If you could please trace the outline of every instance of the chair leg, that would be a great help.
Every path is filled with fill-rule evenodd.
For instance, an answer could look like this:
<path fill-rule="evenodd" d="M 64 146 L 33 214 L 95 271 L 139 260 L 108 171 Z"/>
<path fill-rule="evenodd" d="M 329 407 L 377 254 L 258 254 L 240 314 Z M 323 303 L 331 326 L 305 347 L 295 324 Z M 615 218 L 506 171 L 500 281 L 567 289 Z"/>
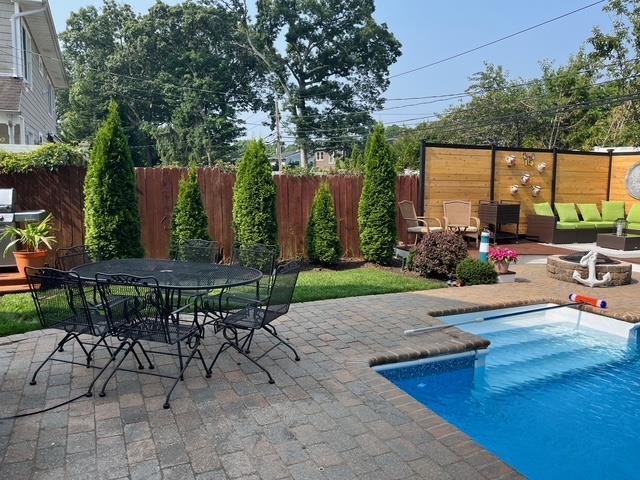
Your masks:
<path fill-rule="evenodd" d="M 57 352 L 64 351 L 63 347 L 70 339 L 74 337 L 74 334 L 68 332 L 65 336 L 35 371 L 30 382 L 30 385 L 36 385 L 36 377 L 39 372 L 43 367 Z"/>
<path fill-rule="evenodd" d="M 111 355 L 109 360 L 96 376 L 91 383 L 88 388 L 87 393 L 84 395 L 91 398 L 93 394 L 93 387 L 98 380 L 106 370 L 110 364 L 114 361 L 117 356 L 128 343 L 128 341 L 123 341 Z"/>
<path fill-rule="evenodd" d="M 181 350 L 180 341 L 177 342 L 178 353 L 179 363 L 181 372 L 184 371 L 183 362 L 182 352 Z M 179 378 L 181 381 L 184 380 L 182 373 L 181 373 Z"/>
<path fill-rule="evenodd" d="M 203 356 L 199 348 L 197 352 L 204 369 L 205 369 L 206 374 L 205 375 L 206 378 L 211 378 L 211 371 L 207 366 Z"/>
<path fill-rule="evenodd" d="M 99 394 L 100 397 L 104 397 L 106 394 L 106 386 L 122 364 L 130 352 L 132 352 L 134 348 L 138 341 L 133 341 L 118 362 L 103 384 Z M 113 358 L 115 358 L 115 354 L 114 356 Z"/>
<path fill-rule="evenodd" d="M 232 346 L 232 344 L 231 343 L 227 341 L 222 344 L 213 360 L 210 365 L 209 367 L 209 371 L 211 372 L 215 363 L 220 355 L 226 350 Z"/>
<path fill-rule="evenodd" d="M 163 405 L 163 408 L 166 409 L 170 408 L 169 400 L 172 393 L 176 386 L 177 386 L 178 382 L 182 380 L 185 371 L 188 367 L 191 361 L 194 357 L 197 351 L 199 353 L 199 341 L 197 341 L 191 353 L 182 367 L 180 373 L 176 378 L 166 397 L 165 402 Z"/>
<path fill-rule="evenodd" d="M 270 329 L 264 329 L 270 334 L 276 338 L 277 338 L 280 343 L 288 348 L 294 353 L 295 357 L 295 361 L 300 361 L 300 358 L 295 349 L 291 344 L 281 337 L 276 334 L 275 329 L 274 329 L 273 333 Z"/>
<path fill-rule="evenodd" d="M 268 370 L 247 354 L 239 347 L 238 346 L 231 343 L 228 344 L 241 355 L 247 359 L 266 374 L 268 376 L 270 385 L 275 383 L 275 382 L 270 374 Z"/>
<path fill-rule="evenodd" d="M 142 345 L 143 344 L 138 344 L 144 356 L 148 363 L 148 368 L 151 370 L 155 369 L 155 367 L 150 358 L 147 352 Z"/>

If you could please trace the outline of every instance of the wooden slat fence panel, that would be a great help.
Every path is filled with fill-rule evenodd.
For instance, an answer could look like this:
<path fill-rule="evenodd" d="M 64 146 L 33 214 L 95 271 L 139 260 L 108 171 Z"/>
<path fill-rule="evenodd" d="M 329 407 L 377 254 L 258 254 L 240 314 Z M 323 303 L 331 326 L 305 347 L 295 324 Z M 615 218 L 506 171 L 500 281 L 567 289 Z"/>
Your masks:
<path fill-rule="evenodd" d="M 358 226 L 358 206 L 363 184 L 362 176 L 339 175 L 341 176 L 314 177 L 274 176 L 277 187 L 277 217 L 282 258 L 302 258 L 306 256 L 306 229 L 314 196 L 322 181 L 328 182 L 334 198 L 339 227 L 339 232 L 345 256 L 356 257 L 360 256 Z M 19 210 L 26 210 L 45 208 L 55 216 L 60 248 L 84 243 L 83 189 L 85 169 L 76 167 L 63 167 L 54 172 L 43 171 L 13 175 L 0 175 L 0 188 L 16 187 Z M 141 225 L 141 236 L 146 256 L 153 258 L 164 258 L 168 256 L 172 212 L 177 196 L 179 179 L 186 173 L 186 169 L 174 168 L 137 168 L 135 172 Z M 234 174 L 216 169 L 203 168 L 199 170 L 199 181 L 209 221 L 210 235 L 221 243 L 227 256 L 232 250 L 234 239 L 232 221 Z M 418 204 L 418 177 L 398 176 L 397 191 L 397 201 L 408 199 Z M 408 241 L 402 220 L 398 217 L 398 230 L 400 239 Z"/>

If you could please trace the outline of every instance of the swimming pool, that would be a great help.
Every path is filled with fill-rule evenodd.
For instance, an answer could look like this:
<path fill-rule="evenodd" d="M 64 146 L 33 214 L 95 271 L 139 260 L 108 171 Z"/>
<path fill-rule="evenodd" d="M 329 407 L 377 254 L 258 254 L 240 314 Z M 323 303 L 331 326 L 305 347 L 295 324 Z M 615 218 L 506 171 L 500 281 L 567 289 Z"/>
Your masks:
<path fill-rule="evenodd" d="M 480 335 L 492 341 L 488 351 L 400 364 L 375 367 L 378 372 L 526 476 L 536 479 L 563 478 L 640 478 L 640 358 L 632 325 L 595 315 L 582 313 L 572 309 L 560 309 L 458 327 Z M 446 322 L 456 323 L 480 316 L 476 313 L 441 318 Z M 518 310 L 511 309 L 481 313 L 486 315 Z"/>

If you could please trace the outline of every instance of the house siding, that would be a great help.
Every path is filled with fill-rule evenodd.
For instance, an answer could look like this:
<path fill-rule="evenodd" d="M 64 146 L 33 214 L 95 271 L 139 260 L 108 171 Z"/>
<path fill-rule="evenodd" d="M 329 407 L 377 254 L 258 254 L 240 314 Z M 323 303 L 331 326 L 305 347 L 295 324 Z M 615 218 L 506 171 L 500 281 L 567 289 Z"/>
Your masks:
<path fill-rule="evenodd" d="M 13 3 L 9 0 L 0 0 L 0 75 L 13 74 L 12 48 L 11 27 L 11 17 L 15 12 Z"/>
<path fill-rule="evenodd" d="M 33 49 L 34 53 L 31 57 L 32 65 L 32 80 L 30 84 L 23 81 L 23 94 L 21 98 L 21 113 L 24 119 L 25 131 L 25 143 L 39 143 L 39 138 L 41 133 L 45 141 L 48 134 L 55 135 L 57 126 L 56 122 L 55 99 L 52 114 L 49 113 L 47 90 L 48 81 L 50 81 L 48 74 L 44 65 L 40 66 L 39 58 L 36 43 L 32 42 Z M 31 140 L 27 141 L 29 133 L 31 136 Z"/>

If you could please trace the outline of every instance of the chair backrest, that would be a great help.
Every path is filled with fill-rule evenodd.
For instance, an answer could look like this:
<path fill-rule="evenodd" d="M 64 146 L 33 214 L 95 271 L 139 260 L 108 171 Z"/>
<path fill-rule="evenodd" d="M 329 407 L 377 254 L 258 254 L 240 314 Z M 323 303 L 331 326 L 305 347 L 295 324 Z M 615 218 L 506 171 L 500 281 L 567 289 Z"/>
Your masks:
<path fill-rule="evenodd" d="M 68 272 L 50 268 L 35 268 L 27 267 L 25 271 L 28 284 L 42 327 L 47 328 L 54 327 L 75 332 L 81 331 L 87 333 L 96 334 L 80 277 L 74 272 Z"/>
<path fill-rule="evenodd" d="M 125 274 L 108 274 L 96 273 L 97 288 L 111 329 L 116 333 L 126 336 L 128 330 L 135 328 L 137 337 L 164 343 L 171 343 L 171 331 L 167 322 L 168 314 L 160 287 L 157 280 L 153 277 L 138 277 Z"/>
<path fill-rule="evenodd" d="M 280 316 L 288 312 L 292 299 L 299 274 L 301 266 L 300 262 L 294 261 L 290 261 L 279 266 L 276 270 L 269 297 L 265 310 L 265 315 L 263 321 L 263 325 L 269 323 Z"/>
<path fill-rule="evenodd" d="M 57 248 L 55 264 L 57 269 L 61 270 L 68 271 L 74 268 L 91 262 L 91 252 L 88 245 L 78 245 L 67 248 Z"/>
<path fill-rule="evenodd" d="M 452 201 L 443 201 L 444 216 L 447 218 L 448 225 L 465 226 L 469 226 L 471 223 L 471 201 L 454 200 Z"/>
<path fill-rule="evenodd" d="M 273 275 L 276 265 L 279 253 L 279 246 L 256 244 L 245 244 L 234 247 L 231 264 L 236 265 L 240 265 L 245 267 L 254 268 L 261 271 L 263 275 L 268 276 Z"/>
<path fill-rule="evenodd" d="M 415 227 L 419 225 L 416 212 L 414 206 L 412 202 L 407 200 L 404 200 L 398 203 L 399 207 L 402 216 L 407 225 L 407 228 Z"/>
<path fill-rule="evenodd" d="M 189 239 L 180 243 L 176 260 L 180 261 L 212 263 L 216 263 L 218 258 L 219 248 L 219 243 L 216 241 L 196 239 Z"/>

